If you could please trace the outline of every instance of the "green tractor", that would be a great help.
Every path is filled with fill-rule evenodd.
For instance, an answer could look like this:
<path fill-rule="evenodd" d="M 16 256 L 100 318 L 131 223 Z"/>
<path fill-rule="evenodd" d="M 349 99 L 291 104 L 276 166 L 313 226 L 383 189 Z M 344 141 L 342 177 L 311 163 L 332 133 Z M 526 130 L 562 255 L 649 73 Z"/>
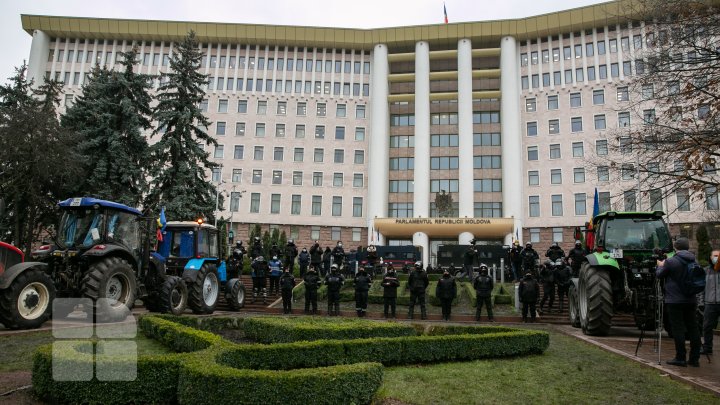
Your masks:
<path fill-rule="evenodd" d="M 594 217 L 592 221 L 592 232 L 595 237 L 594 247 L 581 265 L 578 278 L 572 278 L 569 294 L 571 324 L 575 327 L 581 327 L 586 335 L 607 335 L 612 325 L 612 317 L 622 313 L 632 314 L 637 327 L 643 330 L 654 330 L 656 326 L 659 290 L 655 274 L 657 260 L 672 251 L 672 242 L 668 228 L 663 219 L 664 213 L 660 211 L 650 212 L 622 212 L 608 211 Z"/>

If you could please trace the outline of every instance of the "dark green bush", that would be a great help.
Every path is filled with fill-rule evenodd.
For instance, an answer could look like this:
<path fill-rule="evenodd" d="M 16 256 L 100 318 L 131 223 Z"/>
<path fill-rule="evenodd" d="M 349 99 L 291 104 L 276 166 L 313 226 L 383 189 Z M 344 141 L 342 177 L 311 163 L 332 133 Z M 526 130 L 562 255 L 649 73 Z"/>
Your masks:
<path fill-rule="evenodd" d="M 246 319 L 243 324 L 243 330 L 246 337 L 262 343 L 273 343 L 303 341 L 310 341 L 322 339 L 351 339 L 371 337 L 386 337 L 411 336 L 416 334 L 413 327 L 402 323 L 390 322 L 376 322 L 362 319 L 346 318 L 330 319 L 318 317 L 288 318 L 280 317 L 256 317 Z"/>
<path fill-rule="evenodd" d="M 224 340 L 219 336 L 209 332 L 203 331 L 187 326 L 181 325 L 165 319 L 155 316 L 144 316 L 139 319 L 139 326 L 148 337 L 158 340 L 166 346 L 177 352 L 191 352 L 205 349 L 213 345 L 219 344 Z"/>
<path fill-rule="evenodd" d="M 93 363 L 92 342 L 83 342 L 73 347 L 53 351 L 52 345 L 41 346 L 34 354 L 32 378 L 33 390 L 41 398 L 56 403 L 110 404 L 147 403 L 172 403 L 176 395 L 180 364 L 182 355 L 141 356 L 137 358 L 137 378 L 132 381 L 99 381 L 94 378 L 90 381 L 56 381 L 53 377 L 53 359 L 63 362 L 63 367 L 87 367 L 88 362 Z M 117 367 L 134 365 L 126 359 L 116 359 Z"/>

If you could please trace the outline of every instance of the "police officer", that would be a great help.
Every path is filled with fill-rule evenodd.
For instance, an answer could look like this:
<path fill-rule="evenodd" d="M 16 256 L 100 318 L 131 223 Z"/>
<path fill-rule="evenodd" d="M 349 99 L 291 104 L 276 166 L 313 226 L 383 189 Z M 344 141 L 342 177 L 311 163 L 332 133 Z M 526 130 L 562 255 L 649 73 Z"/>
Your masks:
<path fill-rule="evenodd" d="M 464 263 L 463 269 L 468 281 L 472 280 L 475 261 L 477 256 L 477 252 L 474 245 L 469 245 L 464 253 L 463 258 L 463 265 Z"/>
<path fill-rule="evenodd" d="M 536 262 L 539 258 L 538 253 L 532 248 L 532 243 L 528 242 L 523 250 L 521 254 L 522 258 L 523 266 L 523 270 L 527 273 L 536 274 Z"/>
<path fill-rule="evenodd" d="M 251 246 L 250 255 L 253 260 L 257 258 L 258 257 L 263 255 L 263 247 L 260 238 L 256 236 L 253 241 L 253 245 Z"/>
<path fill-rule="evenodd" d="M 443 320 L 448 321 L 450 320 L 451 314 L 452 302 L 457 295 L 457 285 L 454 277 L 452 277 L 448 271 L 444 271 L 442 277 L 438 282 L 436 288 L 436 296 L 441 300 L 442 314 Z"/>
<path fill-rule="evenodd" d="M 246 250 L 244 246 L 242 241 L 238 241 L 232 253 L 230 266 L 232 271 L 229 278 L 239 277 L 242 273 L 244 257 Z"/>
<path fill-rule="evenodd" d="M 369 245 L 366 250 L 367 254 L 366 256 L 367 262 L 369 265 L 373 267 L 373 272 L 375 271 L 374 270 L 378 264 L 379 258 L 377 253 L 377 249 L 375 245 Z"/>
<path fill-rule="evenodd" d="M 282 296 L 283 306 L 283 314 L 290 314 L 292 311 L 292 297 L 293 289 L 295 285 L 295 280 L 293 275 L 290 271 L 290 267 L 285 267 L 284 271 L 279 281 Z"/>
<path fill-rule="evenodd" d="M 455 266 L 454 267 L 454 263 L 450 263 L 450 264 L 447 270 L 451 275 L 456 276 L 457 274 L 457 270 Z"/>
<path fill-rule="evenodd" d="M 520 245 L 519 241 L 516 240 L 513 245 L 508 254 L 508 258 L 513 272 L 514 281 L 519 281 L 521 277 L 523 257 L 522 254 L 522 248 Z"/>
<path fill-rule="evenodd" d="M 323 270 L 321 271 L 323 276 L 330 273 L 331 263 L 332 253 L 329 247 L 326 246 L 326 247 L 322 255 Z"/>
<path fill-rule="evenodd" d="M 267 296 L 267 292 L 265 288 L 265 280 L 268 270 L 268 266 L 263 256 L 257 256 L 251 265 L 251 275 L 253 283 L 253 295 L 251 303 L 254 303 L 258 296 L 262 295 L 263 299 L 263 303 L 266 303 Z"/>
<path fill-rule="evenodd" d="M 543 287 L 543 297 L 540 304 L 540 314 L 544 314 L 544 307 L 545 303 L 549 298 L 549 305 L 548 312 L 552 312 L 553 303 L 554 303 L 555 292 L 554 269 L 555 263 L 548 260 L 542 265 L 540 273 L 541 280 Z"/>
<path fill-rule="evenodd" d="M 390 308 L 392 318 L 396 318 L 396 304 L 397 290 L 400 285 L 397 275 L 392 265 L 388 264 L 386 273 L 382 283 L 384 289 L 383 293 L 384 307 L 384 317 L 388 319 L 388 312 Z"/>
<path fill-rule="evenodd" d="M 555 263 L 558 258 L 564 258 L 565 256 L 564 251 L 559 246 L 557 242 L 553 242 L 551 246 L 546 252 L 545 256 L 549 258 L 549 261 L 550 259 L 552 263 Z"/>
<path fill-rule="evenodd" d="M 269 251 L 270 256 L 275 256 L 280 257 L 282 256 L 282 252 L 278 246 L 277 243 L 273 243 L 270 248 Z"/>
<path fill-rule="evenodd" d="M 290 268 L 291 273 L 294 268 L 296 258 L 298 255 L 298 250 L 295 244 L 293 239 L 289 239 L 285 247 L 284 264 L 284 268 Z"/>
<path fill-rule="evenodd" d="M 343 264 L 345 259 L 345 253 L 343 247 L 343 245 L 341 241 L 336 242 L 336 247 L 333 248 L 332 253 L 333 263 L 337 265 L 338 267 L 338 271 L 339 271 L 343 268 Z"/>
<path fill-rule="evenodd" d="M 528 311 L 530 312 L 531 320 L 534 323 L 536 319 L 536 305 L 539 294 L 539 286 L 532 273 L 528 272 L 520 283 L 519 288 L 519 293 L 520 299 L 523 305 L 522 310 L 522 316 L 523 322 L 528 323 Z"/>
<path fill-rule="evenodd" d="M 304 277 L 308 267 L 310 265 L 311 257 L 307 250 L 307 248 L 303 248 L 301 252 L 299 253 L 298 257 L 298 261 L 300 272 L 300 277 Z"/>
<path fill-rule="evenodd" d="M 340 291 L 344 283 L 344 277 L 339 273 L 337 264 L 330 265 L 330 272 L 325 279 L 324 283 L 328 288 L 328 315 L 331 316 L 335 315 L 335 316 L 339 315 L 339 309 Z"/>
<path fill-rule="evenodd" d="M 321 284 L 321 280 L 316 270 L 315 266 L 310 266 L 303 279 L 305 287 L 305 314 L 310 314 L 310 307 L 312 307 L 312 314 L 315 315 L 317 314 L 317 291 Z"/>
<path fill-rule="evenodd" d="M 414 269 L 411 273 L 408 280 L 408 288 L 410 289 L 411 301 L 408 313 L 408 318 L 413 320 L 414 314 L 414 308 L 416 303 L 420 305 L 421 313 L 421 319 L 427 319 L 427 315 L 425 303 L 425 295 L 426 289 L 429 284 L 429 280 L 427 274 L 423 269 L 422 263 L 418 261 L 414 265 Z"/>
<path fill-rule="evenodd" d="M 325 271 L 322 270 L 322 262 L 323 250 L 320 245 L 318 240 L 316 240 L 309 250 L 310 256 L 310 263 L 320 275 L 325 276 Z"/>
<path fill-rule="evenodd" d="M 355 293 L 356 309 L 358 317 L 364 317 L 366 316 L 368 300 L 368 292 L 372 282 L 371 276 L 366 271 L 365 267 L 361 267 L 355 277 L 354 280 Z"/>
<path fill-rule="evenodd" d="M 494 285 L 494 280 L 488 274 L 488 267 L 484 264 L 480 264 L 480 274 L 473 280 L 473 286 L 476 292 L 476 311 L 475 320 L 480 322 L 483 303 L 487 308 L 489 322 L 494 322 L 491 298 Z"/>
<path fill-rule="evenodd" d="M 564 305 L 564 298 L 567 297 L 571 280 L 571 270 L 570 266 L 566 265 L 562 259 L 558 259 L 555 264 L 555 273 L 554 277 L 557 288 L 558 297 L 559 299 L 559 312 L 562 313 Z"/>
<path fill-rule="evenodd" d="M 280 289 L 279 284 L 280 278 L 283 272 L 281 263 L 277 256 L 273 256 L 271 260 L 267 263 L 270 271 L 270 285 L 269 292 L 270 296 L 278 294 Z"/>
<path fill-rule="evenodd" d="M 585 251 L 582 247 L 581 241 L 576 239 L 575 243 L 574 248 L 568 252 L 567 258 L 571 266 L 572 272 L 572 277 L 578 277 L 581 264 L 585 257 Z"/>

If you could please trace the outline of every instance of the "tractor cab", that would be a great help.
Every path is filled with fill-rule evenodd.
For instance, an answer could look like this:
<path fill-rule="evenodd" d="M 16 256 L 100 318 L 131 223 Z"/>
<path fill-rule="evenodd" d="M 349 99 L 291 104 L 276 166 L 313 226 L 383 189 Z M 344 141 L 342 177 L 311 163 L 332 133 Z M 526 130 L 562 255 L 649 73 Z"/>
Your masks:
<path fill-rule="evenodd" d="M 659 251 L 668 252 L 672 250 L 672 241 L 666 224 L 663 219 L 664 213 L 660 211 L 652 212 L 615 212 L 611 211 L 600 214 L 593 219 L 594 227 L 597 231 L 595 250 L 596 254 L 608 255 L 612 258 L 625 263 L 636 269 L 644 261 L 650 261 L 650 268 L 654 269 L 655 260 L 651 257 Z"/>
<path fill-rule="evenodd" d="M 181 275 L 186 266 L 192 261 L 197 260 L 210 260 L 217 261 L 219 256 L 219 233 L 216 227 L 201 222 L 185 221 L 172 221 L 167 223 L 162 232 L 162 240 L 159 244 L 158 249 L 158 253 L 166 259 L 167 270 L 172 274 Z"/>

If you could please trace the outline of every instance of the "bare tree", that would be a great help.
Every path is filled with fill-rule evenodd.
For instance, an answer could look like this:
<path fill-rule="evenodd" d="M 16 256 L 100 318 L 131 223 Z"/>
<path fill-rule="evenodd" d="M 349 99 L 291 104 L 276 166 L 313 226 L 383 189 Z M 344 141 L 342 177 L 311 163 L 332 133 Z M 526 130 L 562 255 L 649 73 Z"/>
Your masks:
<path fill-rule="evenodd" d="M 595 170 L 610 172 L 610 176 L 622 180 L 635 179 L 626 190 L 615 181 L 614 199 L 627 207 L 637 206 L 635 201 L 646 201 L 641 208 L 650 210 L 660 207 L 657 203 L 672 195 L 676 197 L 677 205 L 674 210 L 686 210 L 691 201 L 702 201 L 706 210 L 719 210 L 717 189 L 720 178 L 716 168 L 720 150 L 720 26 L 719 1 L 681 0 L 642 0 L 637 3 L 638 12 L 629 14 L 640 16 L 631 26 L 639 28 L 644 21 L 644 28 L 633 30 L 635 35 L 624 38 L 623 47 L 625 66 L 618 66 L 633 73 L 627 87 L 619 86 L 617 93 L 618 101 L 628 101 L 618 113 L 619 129 L 612 132 L 606 156 L 601 154 L 588 158 Z"/>

